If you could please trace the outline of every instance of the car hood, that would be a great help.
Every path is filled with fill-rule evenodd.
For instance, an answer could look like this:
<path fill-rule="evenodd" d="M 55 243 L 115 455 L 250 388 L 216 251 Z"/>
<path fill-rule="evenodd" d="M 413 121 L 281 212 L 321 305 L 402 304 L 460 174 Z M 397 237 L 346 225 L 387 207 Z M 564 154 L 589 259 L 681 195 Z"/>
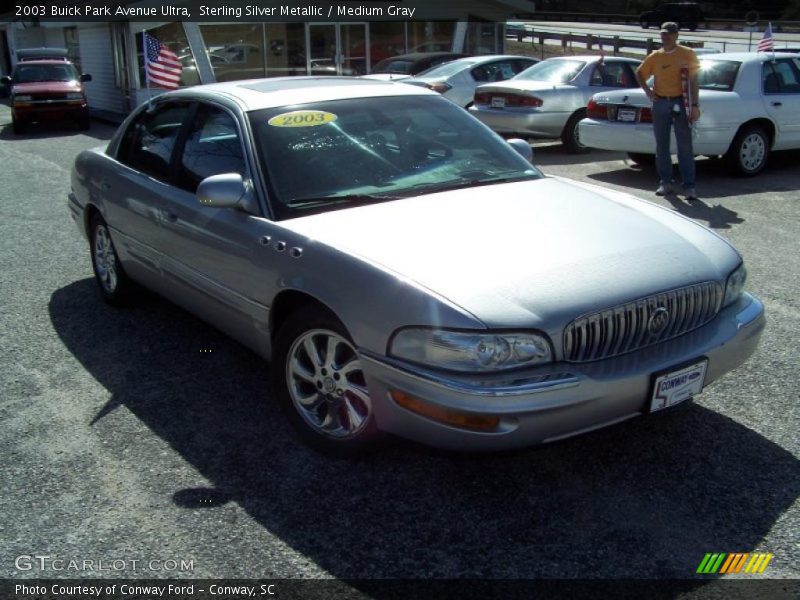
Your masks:
<path fill-rule="evenodd" d="M 60 81 L 47 81 L 45 82 L 35 82 L 14 84 L 13 89 L 15 94 L 57 93 L 62 93 L 77 92 L 82 90 L 81 82 L 75 81 L 64 82 Z"/>
<path fill-rule="evenodd" d="M 449 299 L 491 327 L 555 327 L 555 332 L 579 315 L 685 285 L 710 280 L 723 282 L 740 261 L 739 255 L 723 238 L 674 212 L 627 195 L 576 182 L 549 177 L 538 180 L 475 187 L 325 213 L 284 221 L 280 224 L 308 238 L 362 258 Z"/>

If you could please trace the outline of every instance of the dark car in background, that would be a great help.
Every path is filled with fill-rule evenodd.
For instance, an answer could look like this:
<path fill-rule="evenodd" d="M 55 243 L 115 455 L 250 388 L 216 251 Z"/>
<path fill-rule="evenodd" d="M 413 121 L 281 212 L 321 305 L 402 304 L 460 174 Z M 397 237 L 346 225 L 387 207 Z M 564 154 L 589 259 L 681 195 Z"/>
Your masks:
<path fill-rule="evenodd" d="M 38 49 L 21 49 L 16 52 L 19 60 L 10 76 L 3 77 L 2 82 L 10 91 L 13 130 L 15 134 L 23 133 L 29 123 L 37 121 L 59 121 L 68 120 L 76 122 L 81 130 L 90 128 L 89 110 L 83 83 L 92 80 L 89 74 L 80 74 L 77 69 L 67 58 L 66 49 L 50 48 Z"/>
<path fill-rule="evenodd" d="M 466 54 L 450 52 L 421 52 L 394 56 L 378 62 L 367 77 L 377 79 L 390 79 L 394 80 L 408 78 L 431 68 L 458 58 L 466 57 Z"/>
<path fill-rule="evenodd" d="M 704 21 L 705 17 L 699 5 L 693 2 L 679 2 L 675 3 L 665 3 L 657 6 L 651 11 L 647 11 L 640 14 L 640 23 L 641 27 L 646 29 L 652 26 L 659 27 L 662 23 L 670 21 L 678 23 L 680 28 L 687 28 L 693 31 L 697 29 L 700 23 Z"/>

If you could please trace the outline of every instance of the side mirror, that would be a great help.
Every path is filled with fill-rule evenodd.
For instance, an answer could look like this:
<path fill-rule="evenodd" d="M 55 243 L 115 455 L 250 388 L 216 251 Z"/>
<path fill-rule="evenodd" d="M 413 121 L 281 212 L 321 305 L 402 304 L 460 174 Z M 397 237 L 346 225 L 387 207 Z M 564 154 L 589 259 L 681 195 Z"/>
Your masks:
<path fill-rule="evenodd" d="M 246 189 L 244 181 L 240 174 L 236 173 L 227 173 L 208 177 L 201 181 L 199 185 L 196 194 L 201 205 L 220 208 L 230 208 L 238 206 L 243 200 L 246 193 Z"/>
<path fill-rule="evenodd" d="M 0 77 L 0 85 L 5 85 L 3 86 L 11 87 L 12 80 L 10 76 L 4 76 Z"/>
<path fill-rule="evenodd" d="M 88 82 L 92 81 L 92 76 L 89 74 L 81 74 L 80 79 L 81 82 Z"/>
<path fill-rule="evenodd" d="M 525 140 L 518 138 L 512 138 L 507 140 L 507 143 L 524 158 L 529 162 L 532 162 L 533 158 L 533 152 L 532 148 L 529 143 Z"/>

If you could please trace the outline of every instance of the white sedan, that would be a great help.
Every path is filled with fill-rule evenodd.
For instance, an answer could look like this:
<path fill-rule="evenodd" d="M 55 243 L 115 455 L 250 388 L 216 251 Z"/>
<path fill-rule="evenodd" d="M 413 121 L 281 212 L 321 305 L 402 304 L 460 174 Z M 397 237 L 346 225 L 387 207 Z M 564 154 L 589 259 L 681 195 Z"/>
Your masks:
<path fill-rule="evenodd" d="M 701 119 L 693 126 L 694 151 L 696 155 L 723 156 L 728 167 L 733 173 L 744 176 L 754 176 L 762 170 L 771 150 L 800 149 L 800 55 L 785 53 L 722 53 L 702 58 L 699 76 Z M 652 163 L 655 149 L 652 121 L 651 103 L 641 89 L 596 93 L 587 107 L 587 118 L 579 122 L 579 137 L 589 147 L 627 152 L 633 161 L 640 164 Z"/>

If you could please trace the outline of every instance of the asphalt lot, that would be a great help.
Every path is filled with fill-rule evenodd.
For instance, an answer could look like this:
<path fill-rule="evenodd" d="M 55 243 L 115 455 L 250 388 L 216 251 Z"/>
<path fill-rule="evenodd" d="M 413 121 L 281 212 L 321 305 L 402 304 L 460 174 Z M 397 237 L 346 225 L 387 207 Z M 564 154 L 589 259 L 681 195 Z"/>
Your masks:
<path fill-rule="evenodd" d="M 0 577 L 94 576 L 101 573 L 15 568 L 16 556 L 39 554 L 61 559 L 126 560 L 126 568 L 101 575 L 146 577 L 525 578 L 691 578 L 705 552 L 772 552 L 775 556 L 763 577 L 800 579 L 800 428 L 797 333 L 800 329 L 800 176 L 797 153 L 775 156 L 761 176 L 746 180 L 729 178 L 716 160 L 698 160 L 699 205 L 654 197 L 655 172 L 631 167 L 620 153 L 601 152 L 572 157 L 554 143 L 536 143 L 534 161 L 546 172 L 629 192 L 686 214 L 729 238 L 743 253 L 750 272 L 749 289 L 765 302 L 769 323 L 758 352 L 747 364 L 710 387 L 690 405 L 559 443 L 509 454 L 482 456 L 445 454 L 398 441 L 361 460 L 327 459 L 296 443 L 281 413 L 267 396 L 267 366 L 259 358 L 185 312 L 156 297 L 145 297 L 139 306 L 118 311 L 104 305 L 94 287 L 87 246 L 70 219 L 65 205 L 71 163 L 79 150 L 106 142 L 114 130 L 96 122 L 86 134 L 70 128 L 35 128 L 23 138 L 12 135 L 9 108 L 0 105 L 0 302 L 0 454 Z M 149 560 L 193 560 L 193 570 L 149 570 Z"/>

